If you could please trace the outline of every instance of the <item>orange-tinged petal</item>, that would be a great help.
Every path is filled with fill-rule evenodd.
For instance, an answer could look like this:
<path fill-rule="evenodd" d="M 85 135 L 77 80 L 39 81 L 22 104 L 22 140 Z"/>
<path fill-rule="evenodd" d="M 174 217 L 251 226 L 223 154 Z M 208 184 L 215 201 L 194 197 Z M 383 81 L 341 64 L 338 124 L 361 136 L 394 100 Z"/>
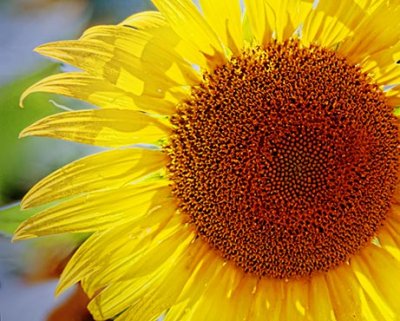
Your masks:
<path fill-rule="evenodd" d="M 306 313 L 309 315 L 310 319 L 315 318 L 315 320 L 336 321 L 333 309 L 330 293 L 328 286 L 325 279 L 324 275 L 316 275 L 311 278 L 309 287 L 310 301 L 309 311 Z"/>
<path fill-rule="evenodd" d="M 393 285 L 393 280 L 398 280 L 400 277 L 400 262 L 396 260 L 385 250 L 376 246 L 371 246 L 361 251 L 363 252 L 352 260 L 353 269 L 360 283 L 365 291 L 369 295 L 377 310 L 388 320 L 396 320 L 396 316 L 400 316 L 400 307 L 398 303 L 398 298 L 400 294 L 400 289 Z"/>
<path fill-rule="evenodd" d="M 392 88 L 386 92 L 386 97 L 387 95 L 388 102 L 391 106 L 396 107 L 400 106 L 400 85 L 399 85 Z"/>

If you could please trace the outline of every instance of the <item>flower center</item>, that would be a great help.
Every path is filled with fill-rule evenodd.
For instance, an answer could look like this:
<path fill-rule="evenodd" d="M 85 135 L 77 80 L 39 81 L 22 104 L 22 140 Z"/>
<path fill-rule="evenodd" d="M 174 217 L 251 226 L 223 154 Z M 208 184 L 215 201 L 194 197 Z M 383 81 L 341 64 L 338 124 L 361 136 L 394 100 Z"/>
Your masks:
<path fill-rule="evenodd" d="M 318 271 L 326 271 L 345 262 L 371 240 L 382 225 L 390 208 L 394 188 L 397 183 L 398 151 L 398 127 L 384 94 L 358 67 L 350 64 L 333 51 L 316 46 L 302 47 L 298 41 L 293 40 L 283 43 L 273 42 L 266 47 L 247 50 L 209 74 L 205 74 L 203 82 L 192 90 L 191 98 L 180 105 L 172 120 L 174 129 L 166 150 L 171 158 L 168 167 L 174 195 L 179 200 L 179 210 L 187 216 L 199 235 L 224 257 L 245 271 L 260 276 L 283 278 L 306 276 Z"/>

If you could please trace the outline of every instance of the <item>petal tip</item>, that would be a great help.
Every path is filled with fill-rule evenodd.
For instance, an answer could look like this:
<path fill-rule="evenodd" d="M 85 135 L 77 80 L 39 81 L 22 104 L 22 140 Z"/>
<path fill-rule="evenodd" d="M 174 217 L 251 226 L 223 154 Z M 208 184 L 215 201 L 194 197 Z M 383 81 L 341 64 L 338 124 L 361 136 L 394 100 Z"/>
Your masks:
<path fill-rule="evenodd" d="M 58 297 L 70 287 L 70 284 L 63 282 L 62 278 L 57 285 L 57 286 L 54 293 L 55 297 Z"/>
<path fill-rule="evenodd" d="M 42 44 L 34 48 L 33 51 L 34 52 L 41 54 L 47 51 L 45 50 L 48 49 L 48 45 L 49 45 L 47 42 L 46 44 Z"/>
<path fill-rule="evenodd" d="M 32 90 L 31 90 L 33 86 L 30 87 L 25 90 L 24 91 L 21 95 L 19 101 L 19 106 L 20 108 L 24 108 L 25 107 L 24 104 L 26 99 L 32 92 Z"/>
<path fill-rule="evenodd" d="M 26 228 L 25 230 L 22 226 L 22 228 L 18 228 L 14 234 L 11 240 L 12 243 L 19 241 L 35 238 L 38 236 L 36 235 L 31 233 L 30 234 Z"/>
<path fill-rule="evenodd" d="M 20 203 L 20 206 L 21 210 L 25 210 L 31 207 L 30 204 L 28 194 L 29 196 L 29 191 L 23 198 Z"/>
<path fill-rule="evenodd" d="M 26 128 L 24 129 L 19 133 L 18 137 L 19 139 L 29 136 L 29 134 L 27 132 Z"/>

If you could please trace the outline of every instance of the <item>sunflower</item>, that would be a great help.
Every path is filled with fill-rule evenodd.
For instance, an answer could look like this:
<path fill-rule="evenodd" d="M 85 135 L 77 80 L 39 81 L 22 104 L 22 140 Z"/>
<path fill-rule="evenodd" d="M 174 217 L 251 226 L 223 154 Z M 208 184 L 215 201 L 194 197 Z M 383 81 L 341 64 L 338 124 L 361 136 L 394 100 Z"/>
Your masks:
<path fill-rule="evenodd" d="M 39 53 L 77 67 L 80 71 L 53 75 L 30 87 L 21 98 L 36 92 L 56 93 L 88 102 L 99 108 L 59 113 L 40 120 L 24 130 L 20 136 L 45 136 L 110 148 L 105 151 L 78 160 L 58 170 L 35 185 L 23 199 L 22 208 L 28 208 L 50 203 L 46 209 L 23 223 L 16 232 L 15 240 L 68 232 L 90 232 L 91 236 L 79 248 L 64 270 L 57 291 L 61 292 L 78 281 L 90 298 L 89 309 L 96 320 L 156 320 L 161 316 L 167 321 L 281 320 L 286 321 L 389 321 L 400 320 L 399 287 L 396 283 L 400 278 L 400 233 L 399 122 L 395 115 L 400 99 L 400 36 L 400 1 L 366 0 L 319 1 L 233 0 L 200 0 L 199 6 L 189 0 L 152 0 L 160 12 L 144 12 L 132 16 L 116 26 L 96 26 L 87 30 L 79 40 L 54 42 L 36 48 Z"/>

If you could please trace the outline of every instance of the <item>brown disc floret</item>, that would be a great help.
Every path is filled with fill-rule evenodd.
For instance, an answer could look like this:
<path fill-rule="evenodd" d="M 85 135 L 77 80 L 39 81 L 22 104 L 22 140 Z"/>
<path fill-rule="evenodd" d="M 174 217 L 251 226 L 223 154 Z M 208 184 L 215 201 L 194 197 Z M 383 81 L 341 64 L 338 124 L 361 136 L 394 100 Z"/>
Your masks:
<path fill-rule="evenodd" d="M 247 273 L 278 278 L 305 276 L 317 271 L 326 271 L 346 261 L 370 241 L 382 225 L 390 208 L 393 192 L 397 182 L 398 152 L 398 127 L 384 94 L 357 66 L 352 65 L 333 51 L 316 46 L 305 47 L 293 40 L 282 43 L 273 42 L 265 47 L 246 50 L 212 72 L 205 74 L 202 83 L 192 89 L 191 97 L 180 106 L 172 119 L 174 127 L 169 143 L 165 148 L 170 157 L 168 169 L 174 196 L 178 199 L 179 209 L 196 229 L 198 235 L 227 260 L 233 262 Z"/>

